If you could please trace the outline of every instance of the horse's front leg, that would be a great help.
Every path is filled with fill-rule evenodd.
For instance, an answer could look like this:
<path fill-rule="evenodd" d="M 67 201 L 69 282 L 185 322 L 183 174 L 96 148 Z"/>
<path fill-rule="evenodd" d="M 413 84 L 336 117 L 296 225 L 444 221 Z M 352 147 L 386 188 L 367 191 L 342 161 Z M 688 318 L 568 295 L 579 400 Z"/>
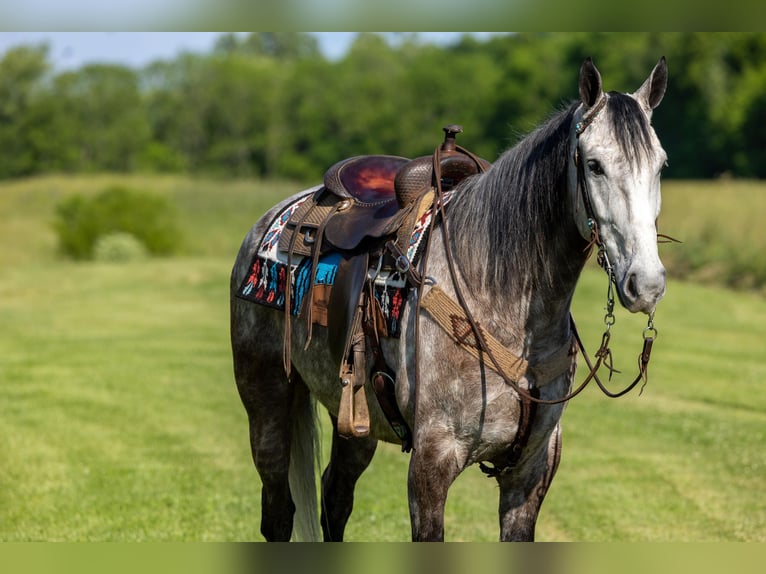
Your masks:
<path fill-rule="evenodd" d="M 546 449 L 525 464 L 524 468 L 498 477 L 498 483 L 500 487 L 500 503 L 499 508 L 501 541 L 534 541 L 536 523 L 540 508 L 559 464 L 561 447 L 561 427 L 558 423 L 552 432 Z"/>
<path fill-rule="evenodd" d="M 419 429 L 415 442 L 409 466 L 408 483 L 408 492 L 413 541 L 444 541 L 444 512 L 448 489 L 462 470 L 454 451 L 455 442 L 426 429 Z"/>

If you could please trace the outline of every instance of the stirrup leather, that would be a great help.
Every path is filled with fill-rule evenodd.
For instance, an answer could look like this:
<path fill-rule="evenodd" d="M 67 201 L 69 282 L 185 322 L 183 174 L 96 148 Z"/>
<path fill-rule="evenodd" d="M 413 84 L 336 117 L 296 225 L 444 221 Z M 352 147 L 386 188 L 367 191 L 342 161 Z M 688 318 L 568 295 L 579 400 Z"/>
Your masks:
<path fill-rule="evenodd" d="M 343 361 L 340 370 L 341 396 L 338 415 L 338 433 L 345 437 L 364 437 L 370 434 L 370 419 L 365 390 L 366 357 L 365 348 L 365 337 L 362 327 L 362 319 L 363 309 L 360 303 L 355 310 L 351 331 Z"/>

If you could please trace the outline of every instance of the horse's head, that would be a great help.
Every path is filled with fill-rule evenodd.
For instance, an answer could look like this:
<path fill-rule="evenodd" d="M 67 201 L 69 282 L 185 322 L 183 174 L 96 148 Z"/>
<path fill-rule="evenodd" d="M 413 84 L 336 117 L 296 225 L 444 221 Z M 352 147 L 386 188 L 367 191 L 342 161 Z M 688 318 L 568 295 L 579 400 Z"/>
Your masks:
<path fill-rule="evenodd" d="M 665 270 L 658 255 L 656 221 L 660 211 L 660 176 L 667 157 L 650 123 L 652 112 L 662 100 L 667 85 L 667 66 L 663 56 L 640 88 L 634 94 L 604 93 L 599 72 L 591 60 L 586 60 L 580 70 L 579 89 L 582 102 L 576 113 L 573 143 L 576 149 L 572 177 L 578 184 L 576 212 L 577 226 L 584 238 L 592 240 L 594 224 L 614 271 L 614 277 L 620 301 L 629 311 L 651 313 L 665 292 Z"/>

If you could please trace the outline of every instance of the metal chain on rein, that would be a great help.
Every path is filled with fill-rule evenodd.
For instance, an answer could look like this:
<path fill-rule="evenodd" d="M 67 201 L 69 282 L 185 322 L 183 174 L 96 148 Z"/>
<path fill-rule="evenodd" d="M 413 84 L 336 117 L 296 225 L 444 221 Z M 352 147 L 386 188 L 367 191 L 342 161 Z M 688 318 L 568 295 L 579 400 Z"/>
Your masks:
<path fill-rule="evenodd" d="M 585 349 L 576 331 L 575 332 L 579 345 L 590 371 L 588 378 L 592 377 L 604 394 L 612 398 L 617 398 L 631 391 L 640 381 L 644 382 L 639 393 L 641 394 L 648 380 L 648 366 L 654 341 L 658 335 L 658 331 L 654 324 L 654 310 L 649 314 L 646 328 L 643 331 L 643 347 L 638 359 L 639 374 L 627 388 L 617 393 L 613 393 L 606 388 L 598 377 L 596 373 L 602 365 L 609 371 L 609 381 L 614 373 L 621 373 L 613 365 L 613 355 L 609 345 L 611 338 L 611 328 L 616 322 L 616 318 L 613 312 L 615 305 L 614 287 L 616 283 L 616 278 L 605 247 L 598 234 L 598 227 L 595 221 L 591 216 L 588 220 L 588 225 L 591 230 L 592 237 L 587 249 L 594 245 L 598 246 L 597 257 L 597 262 L 607 275 L 608 281 L 604 321 L 605 327 L 600 346 L 594 355 L 597 360 L 596 366 L 592 365 Z"/>
<path fill-rule="evenodd" d="M 574 161 L 577 168 L 578 184 L 588 219 L 587 223 L 591 233 L 591 238 L 585 249 L 590 250 L 593 246 L 597 246 L 597 262 L 606 273 L 608 280 L 606 312 L 604 319 L 605 328 L 599 348 L 595 353 L 596 363 L 593 365 L 572 321 L 574 334 L 587 365 L 590 370 L 584 384 L 594 378 L 601 391 L 607 396 L 613 398 L 621 397 L 629 392 L 641 381 L 643 382 L 640 395 L 648 381 L 648 366 L 654 341 L 658 335 L 658 331 L 654 325 L 654 310 L 649 315 L 647 325 L 643 332 L 643 348 L 638 357 L 638 374 L 632 383 L 616 394 L 608 390 L 596 374 L 603 364 L 609 370 L 609 381 L 615 373 L 620 373 L 613 367 L 613 356 L 609 345 L 611 337 L 611 327 L 617 322 L 613 312 L 615 304 L 614 290 L 616 278 L 604 244 L 600 237 L 598 227 L 592 206 L 584 171 L 584 162 L 581 157 L 579 143 L 575 149 Z M 575 127 L 577 140 L 592 123 L 606 104 L 608 96 L 604 93 L 599 100 Z M 678 241 L 670 237 L 658 234 L 658 236 L 671 241 Z"/>

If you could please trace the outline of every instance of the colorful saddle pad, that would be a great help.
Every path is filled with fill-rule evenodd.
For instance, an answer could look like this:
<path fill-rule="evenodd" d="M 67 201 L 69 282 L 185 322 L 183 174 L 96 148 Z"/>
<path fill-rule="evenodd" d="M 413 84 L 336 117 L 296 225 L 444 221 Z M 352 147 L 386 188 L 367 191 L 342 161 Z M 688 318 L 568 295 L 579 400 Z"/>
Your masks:
<path fill-rule="evenodd" d="M 311 261 L 310 257 L 293 256 L 289 274 L 287 253 L 278 249 L 281 234 L 293 214 L 313 194 L 309 193 L 291 204 L 275 217 L 263 237 L 251 264 L 250 271 L 237 292 L 239 298 L 284 311 L 286 282 L 288 275 L 291 282 L 291 312 L 295 317 L 300 313 L 304 298 L 308 292 L 311 275 Z M 389 336 L 398 337 L 400 332 L 400 319 L 406 303 L 408 287 L 405 277 L 396 272 L 385 272 L 377 269 L 377 261 L 372 261 L 368 276 L 373 283 L 373 292 L 380 305 L 386 320 Z M 412 265 L 417 265 L 432 221 L 432 210 L 429 209 L 416 221 L 406 254 Z M 342 254 L 338 252 L 330 252 L 319 259 L 314 285 L 333 285 Z M 445 196 L 445 203 L 450 199 L 448 192 Z"/>

